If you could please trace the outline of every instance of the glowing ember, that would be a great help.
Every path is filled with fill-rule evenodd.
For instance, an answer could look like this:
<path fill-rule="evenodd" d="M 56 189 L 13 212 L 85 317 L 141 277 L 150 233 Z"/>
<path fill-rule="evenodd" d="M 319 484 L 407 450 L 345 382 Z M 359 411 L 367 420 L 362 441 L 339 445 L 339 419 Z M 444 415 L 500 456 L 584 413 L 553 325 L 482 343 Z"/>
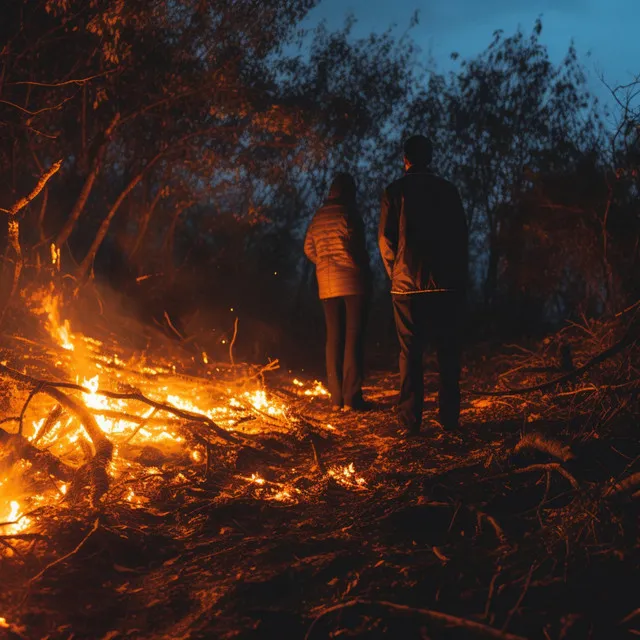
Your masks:
<path fill-rule="evenodd" d="M 0 617 L 0 628 L 4 628 L 8 629 L 10 626 L 4 617 Z"/>
<path fill-rule="evenodd" d="M 338 483 L 351 488 L 363 488 L 366 483 L 365 479 L 356 475 L 354 464 L 352 463 L 344 467 L 333 467 L 328 470 L 328 474 L 335 479 Z"/>
<path fill-rule="evenodd" d="M 324 387 L 322 383 L 316 380 L 312 389 L 306 389 L 304 393 L 307 396 L 328 396 L 329 394 L 328 390 Z"/>
<path fill-rule="evenodd" d="M 310 397 L 320 397 L 329 395 L 328 391 L 320 381 L 314 380 L 310 388 L 304 388 L 306 387 L 305 383 L 301 381 L 297 378 L 293 378 L 292 384 L 297 387 L 297 391 L 298 395 L 302 395 Z"/>

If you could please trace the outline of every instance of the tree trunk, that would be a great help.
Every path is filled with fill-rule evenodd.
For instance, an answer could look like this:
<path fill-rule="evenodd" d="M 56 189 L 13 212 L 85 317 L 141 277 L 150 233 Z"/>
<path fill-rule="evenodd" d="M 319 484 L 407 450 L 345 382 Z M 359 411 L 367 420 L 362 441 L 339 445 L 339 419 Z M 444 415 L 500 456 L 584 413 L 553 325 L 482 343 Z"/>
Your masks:
<path fill-rule="evenodd" d="M 23 265 L 23 258 L 19 236 L 20 230 L 18 216 L 19 212 L 27 206 L 32 200 L 36 198 L 45 187 L 49 179 L 61 168 L 62 160 L 53 163 L 47 171 L 42 174 L 33 190 L 26 196 L 17 201 L 9 210 L 2 210 L 9 216 L 7 225 L 8 233 L 8 244 L 5 256 L 5 268 L 10 259 L 9 255 L 13 252 L 13 272 L 9 286 L 3 289 L 4 293 L 0 297 L 0 322 L 1 322 L 11 301 L 17 290 Z M 5 274 L 3 269 L 2 277 L 4 281 Z"/>
<path fill-rule="evenodd" d="M 498 269 L 500 257 L 500 253 L 497 240 L 497 234 L 495 230 L 492 230 L 490 234 L 490 241 L 488 266 L 484 289 L 484 293 L 485 305 L 489 306 L 493 305 L 497 288 L 498 278 Z"/>
<path fill-rule="evenodd" d="M 103 134 L 103 138 L 94 155 L 90 170 L 84 183 L 80 193 L 66 222 L 56 239 L 56 244 L 59 247 L 66 243 L 84 209 L 100 170 L 105 153 L 114 131 L 120 120 L 120 114 L 117 113 Z"/>
<path fill-rule="evenodd" d="M 11 301 L 17 290 L 23 265 L 23 258 L 19 240 L 19 224 L 17 216 L 10 216 L 8 222 L 8 244 L 4 262 L 2 277 L 2 294 L 0 298 L 0 322 L 2 321 Z M 13 261 L 13 272 L 10 276 L 8 275 L 9 269 L 8 264 Z M 5 280 L 11 280 L 5 284 Z"/>
<path fill-rule="evenodd" d="M 46 237 L 44 226 L 44 221 L 46 213 L 48 201 L 48 189 L 45 189 L 44 192 L 41 206 L 38 217 L 38 222 L 39 242 L 44 244 Z"/>
<path fill-rule="evenodd" d="M 111 221 L 126 197 L 140 182 L 147 172 L 162 158 L 172 151 L 174 151 L 189 140 L 200 136 L 210 130 L 206 129 L 204 130 L 191 133 L 186 135 L 171 147 L 159 151 L 136 176 L 131 181 L 120 195 L 103 221 L 93 242 L 87 254 L 78 268 L 77 273 L 79 280 L 83 280 L 86 276 L 95 258 L 96 254 L 108 231 Z"/>
<path fill-rule="evenodd" d="M 608 194 L 606 207 L 602 222 L 602 260 L 606 298 L 606 308 L 609 313 L 614 314 L 617 310 L 617 298 L 616 294 L 612 268 L 609 260 L 608 253 L 609 238 L 608 237 L 608 220 L 610 211 L 613 201 L 613 188 L 609 183 L 608 188 Z"/>
<path fill-rule="evenodd" d="M 164 265 L 164 271 L 170 283 L 175 275 L 174 255 L 173 257 L 175 231 L 180 217 L 188 208 L 194 204 L 194 201 L 189 201 L 177 207 L 167 232 L 163 241 Z"/>
<path fill-rule="evenodd" d="M 149 206 L 145 210 L 142 219 L 140 222 L 138 230 L 134 244 L 130 252 L 130 259 L 132 260 L 140 247 L 145 236 L 150 220 L 159 201 L 162 196 L 164 190 L 161 186 Z"/>
<path fill-rule="evenodd" d="M 103 220 L 93 241 L 87 253 L 77 269 L 77 276 L 79 280 L 83 280 L 92 267 L 97 252 L 105 238 L 112 220 L 119 209 L 122 203 L 133 189 L 140 183 L 144 175 L 144 171 L 133 178 L 120 194 Z"/>

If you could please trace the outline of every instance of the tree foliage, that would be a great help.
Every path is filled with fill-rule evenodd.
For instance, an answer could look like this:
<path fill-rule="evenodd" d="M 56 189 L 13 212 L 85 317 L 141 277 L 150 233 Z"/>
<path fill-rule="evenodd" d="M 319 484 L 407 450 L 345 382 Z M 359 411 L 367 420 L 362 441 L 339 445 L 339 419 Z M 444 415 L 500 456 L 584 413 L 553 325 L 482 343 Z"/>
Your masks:
<path fill-rule="evenodd" d="M 552 64 L 540 39 L 542 24 L 538 21 L 530 35 L 496 33 L 487 50 L 449 75 L 424 70 L 409 33 L 399 38 L 391 31 L 355 39 L 352 17 L 336 32 L 321 24 L 310 34 L 297 29 L 315 0 L 196 0 L 8 0 L 0 27 L 0 208 L 10 211 L 59 159 L 62 165 L 36 198 L 2 225 L 8 239 L 2 285 L 5 298 L 20 277 L 50 260 L 50 243 L 62 249 L 63 263 L 78 286 L 95 272 L 134 301 L 158 298 L 158 306 L 201 307 L 203 297 L 227 308 L 241 302 L 257 317 L 277 298 L 284 301 L 279 320 L 311 298 L 299 240 L 309 217 L 321 201 L 334 171 L 351 171 L 359 186 L 359 205 L 370 232 L 373 257 L 380 192 L 402 172 L 401 144 L 404 136 L 421 131 L 435 140 L 436 170 L 457 183 L 466 204 L 474 250 L 473 276 L 482 301 L 490 306 L 516 300 L 562 314 L 583 304 L 610 310 L 633 289 L 631 278 L 621 276 L 638 264 L 637 164 L 638 118 L 634 83 L 614 93 L 620 104 L 620 125 L 612 141 L 607 140 L 573 46 L 559 65 Z"/>

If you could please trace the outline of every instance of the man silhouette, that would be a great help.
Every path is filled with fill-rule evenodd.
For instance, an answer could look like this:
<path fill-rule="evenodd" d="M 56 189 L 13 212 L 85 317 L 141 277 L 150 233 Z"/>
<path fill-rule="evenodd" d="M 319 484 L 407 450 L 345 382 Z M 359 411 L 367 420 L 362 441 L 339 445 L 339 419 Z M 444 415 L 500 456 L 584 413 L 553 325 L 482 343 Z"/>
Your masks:
<path fill-rule="evenodd" d="M 391 283 L 395 322 L 400 346 L 400 395 L 398 409 L 401 425 L 409 435 L 418 433 L 421 425 L 424 399 L 423 352 L 430 341 L 436 349 L 440 377 L 439 400 L 439 421 L 445 429 L 457 429 L 460 412 L 460 395 L 461 319 L 466 291 L 468 264 L 468 235 L 466 219 L 459 194 L 455 186 L 431 171 L 432 145 L 428 138 L 417 135 L 408 139 L 404 146 L 405 175 L 387 187 L 383 195 L 378 237 L 381 256 Z"/>

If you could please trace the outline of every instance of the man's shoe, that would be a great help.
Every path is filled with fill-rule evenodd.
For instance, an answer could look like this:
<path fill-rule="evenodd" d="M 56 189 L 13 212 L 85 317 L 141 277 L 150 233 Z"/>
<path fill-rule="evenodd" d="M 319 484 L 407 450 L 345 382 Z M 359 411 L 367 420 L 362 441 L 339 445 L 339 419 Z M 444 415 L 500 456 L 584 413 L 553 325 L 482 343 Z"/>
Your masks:
<path fill-rule="evenodd" d="M 441 427 L 445 431 L 455 431 L 459 430 L 459 421 L 455 419 L 444 419 L 440 418 L 436 421 Z"/>
<path fill-rule="evenodd" d="M 414 437 L 420 434 L 420 423 L 412 423 L 408 424 L 404 421 L 400 421 L 398 427 L 399 425 L 399 434 L 401 437 L 408 438 Z"/>

